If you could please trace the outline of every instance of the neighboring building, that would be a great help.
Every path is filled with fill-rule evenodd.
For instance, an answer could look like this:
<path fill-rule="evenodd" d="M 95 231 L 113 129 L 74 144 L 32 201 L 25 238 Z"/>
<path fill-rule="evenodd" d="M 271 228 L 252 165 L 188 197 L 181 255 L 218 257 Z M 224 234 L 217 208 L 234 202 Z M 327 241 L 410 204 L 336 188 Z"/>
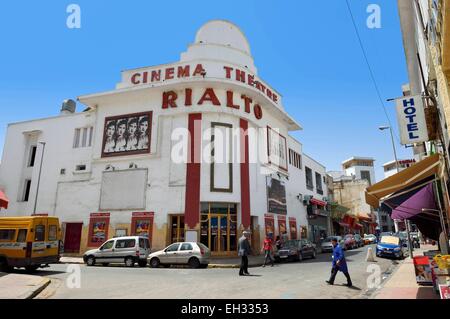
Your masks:
<path fill-rule="evenodd" d="M 342 162 L 342 167 L 343 171 L 333 171 L 327 172 L 330 178 L 329 187 L 333 195 L 333 200 L 335 203 L 334 210 L 335 216 L 341 216 L 343 211 L 346 215 L 342 221 L 335 220 L 333 224 L 333 229 L 336 234 L 344 234 L 349 232 L 374 233 L 375 221 L 376 218 L 371 207 L 365 201 L 365 189 L 375 182 L 374 159 L 366 157 L 353 157 Z"/>
<path fill-rule="evenodd" d="M 397 168 L 396 161 L 394 160 L 383 164 L 384 176 L 386 178 L 393 175 L 397 173 Z M 401 171 L 409 167 L 415 163 L 417 161 L 414 159 L 406 159 L 402 160 L 398 160 L 398 171 Z"/>
<path fill-rule="evenodd" d="M 248 41 L 238 27 L 226 21 L 217 20 L 206 23 L 198 31 L 194 42 L 176 63 L 126 70 L 114 90 L 81 96 L 77 99 L 86 106 L 85 111 L 76 113 L 74 101 L 66 101 L 59 116 L 8 124 L 0 174 L 0 186 L 11 200 L 6 215 L 46 214 L 59 217 L 62 225 L 65 252 L 79 254 L 113 236 L 139 234 L 150 236 L 153 251 L 176 241 L 190 240 L 202 242 L 211 248 L 213 255 L 236 255 L 237 240 L 244 229 L 251 229 L 253 247 L 260 247 L 260 241 L 266 232 L 287 233 L 290 238 L 306 236 L 314 240 L 328 227 L 328 215 L 325 208 L 328 194 L 324 180 L 326 168 L 302 153 L 302 145 L 288 134 L 302 128 L 284 109 L 280 94 L 257 76 Z"/>
<path fill-rule="evenodd" d="M 351 158 L 342 162 L 342 167 L 344 171 L 346 176 L 355 176 L 356 179 L 364 179 L 368 181 L 370 186 L 375 182 L 374 159 L 365 157 L 351 157 Z"/>

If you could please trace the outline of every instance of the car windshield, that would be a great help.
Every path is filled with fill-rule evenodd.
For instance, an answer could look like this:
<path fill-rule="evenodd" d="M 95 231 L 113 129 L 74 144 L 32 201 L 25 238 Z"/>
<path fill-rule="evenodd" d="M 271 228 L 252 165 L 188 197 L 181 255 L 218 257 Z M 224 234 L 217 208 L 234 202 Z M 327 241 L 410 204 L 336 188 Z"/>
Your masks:
<path fill-rule="evenodd" d="M 336 238 L 334 237 L 328 237 L 324 239 L 323 242 L 331 242 L 333 238 Z"/>
<path fill-rule="evenodd" d="M 383 236 L 380 241 L 380 243 L 391 244 L 395 245 L 399 245 L 400 239 L 399 237 L 393 236 Z"/>
<path fill-rule="evenodd" d="M 286 241 L 286 242 L 284 246 L 286 247 L 290 247 L 297 246 L 298 244 L 298 240 L 290 240 Z"/>

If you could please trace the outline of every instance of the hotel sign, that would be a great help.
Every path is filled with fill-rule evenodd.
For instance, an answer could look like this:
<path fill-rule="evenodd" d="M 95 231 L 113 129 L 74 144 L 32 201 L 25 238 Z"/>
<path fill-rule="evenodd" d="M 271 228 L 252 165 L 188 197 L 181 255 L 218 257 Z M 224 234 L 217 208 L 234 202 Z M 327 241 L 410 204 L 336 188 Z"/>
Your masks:
<path fill-rule="evenodd" d="M 396 98 L 397 117 L 400 130 L 401 144 L 405 145 L 428 141 L 428 135 L 424 111 L 423 101 L 421 95 L 417 95 L 415 96 L 407 96 L 397 99 Z"/>

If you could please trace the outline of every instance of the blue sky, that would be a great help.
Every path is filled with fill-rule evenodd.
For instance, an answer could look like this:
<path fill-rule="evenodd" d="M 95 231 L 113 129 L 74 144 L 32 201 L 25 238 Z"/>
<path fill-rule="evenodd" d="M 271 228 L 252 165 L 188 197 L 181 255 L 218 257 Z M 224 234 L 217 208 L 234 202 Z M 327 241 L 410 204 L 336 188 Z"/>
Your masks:
<path fill-rule="evenodd" d="M 120 78 L 120 71 L 125 69 L 178 61 L 179 56 L 194 39 L 196 30 L 207 21 L 213 19 L 227 19 L 238 25 L 248 38 L 258 71 L 260 76 L 283 95 L 285 108 L 305 129 L 291 134 L 303 143 L 304 152 L 321 162 L 330 170 L 339 170 L 341 161 L 355 155 L 375 157 L 376 161 L 377 180 L 382 177 L 382 164 L 393 158 L 388 131 L 380 131 L 376 128 L 387 123 L 367 68 L 344 0 L 306 1 L 233 1 L 170 1 L 23 1 L 19 0 L 2 3 L 0 14 L 0 38 L 2 43 L 0 57 L 0 152 L 3 147 L 7 123 L 57 115 L 62 100 L 85 94 L 113 89 Z M 402 84 L 408 82 L 396 1 L 390 0 L 349 0 L 383 99 L 400 96 Z M 81 6 L 81 29 L 67 29 L 66 24 L 66 8 L 71 2 Z M 375 3 L 381 7 L 381 29 L 370 29 L 366 27 L 367 5 Z M 393 102 L 384 102 L 397 136 L 398 132 Z M 399 158 L 411 158 L 412 151 L 401 146 L 396 139 Z"/>

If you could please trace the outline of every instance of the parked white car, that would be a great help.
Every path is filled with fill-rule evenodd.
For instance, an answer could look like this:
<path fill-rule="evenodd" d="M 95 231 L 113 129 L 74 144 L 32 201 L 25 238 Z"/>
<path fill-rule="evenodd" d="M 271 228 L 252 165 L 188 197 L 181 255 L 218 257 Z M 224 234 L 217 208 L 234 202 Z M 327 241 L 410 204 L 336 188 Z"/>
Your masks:
<path fill-rule="evenodd" d="M 211 254 L 210 249 L 201 243 L 193 242 L 178 242 L 170 245 L 164 249 L 153 253 L 148 258 L 151 267 L 157 268 L 161 265 L 168 267 L 171 265 L 188 265 L 192 268 L 205 268 L 208 266 Z"/>
<path fill-rule="evenodd" d="M 133 267 L 137 262 L 140 267 L 145 267 L 147 264 L 147 259 L 150 253 L 150 242 L 147 237 L 139 236 L 127 236 L 125 237 L 119 237 L 108 240 L 97 249 L 93 249 L 85 252 L 83 256 L 83 260 L 88 266 L 92 266 L 96 264 L 101 264 L 105 266 L 109 265 L 111 263 L 123 263 L 128 267 Z"/>

